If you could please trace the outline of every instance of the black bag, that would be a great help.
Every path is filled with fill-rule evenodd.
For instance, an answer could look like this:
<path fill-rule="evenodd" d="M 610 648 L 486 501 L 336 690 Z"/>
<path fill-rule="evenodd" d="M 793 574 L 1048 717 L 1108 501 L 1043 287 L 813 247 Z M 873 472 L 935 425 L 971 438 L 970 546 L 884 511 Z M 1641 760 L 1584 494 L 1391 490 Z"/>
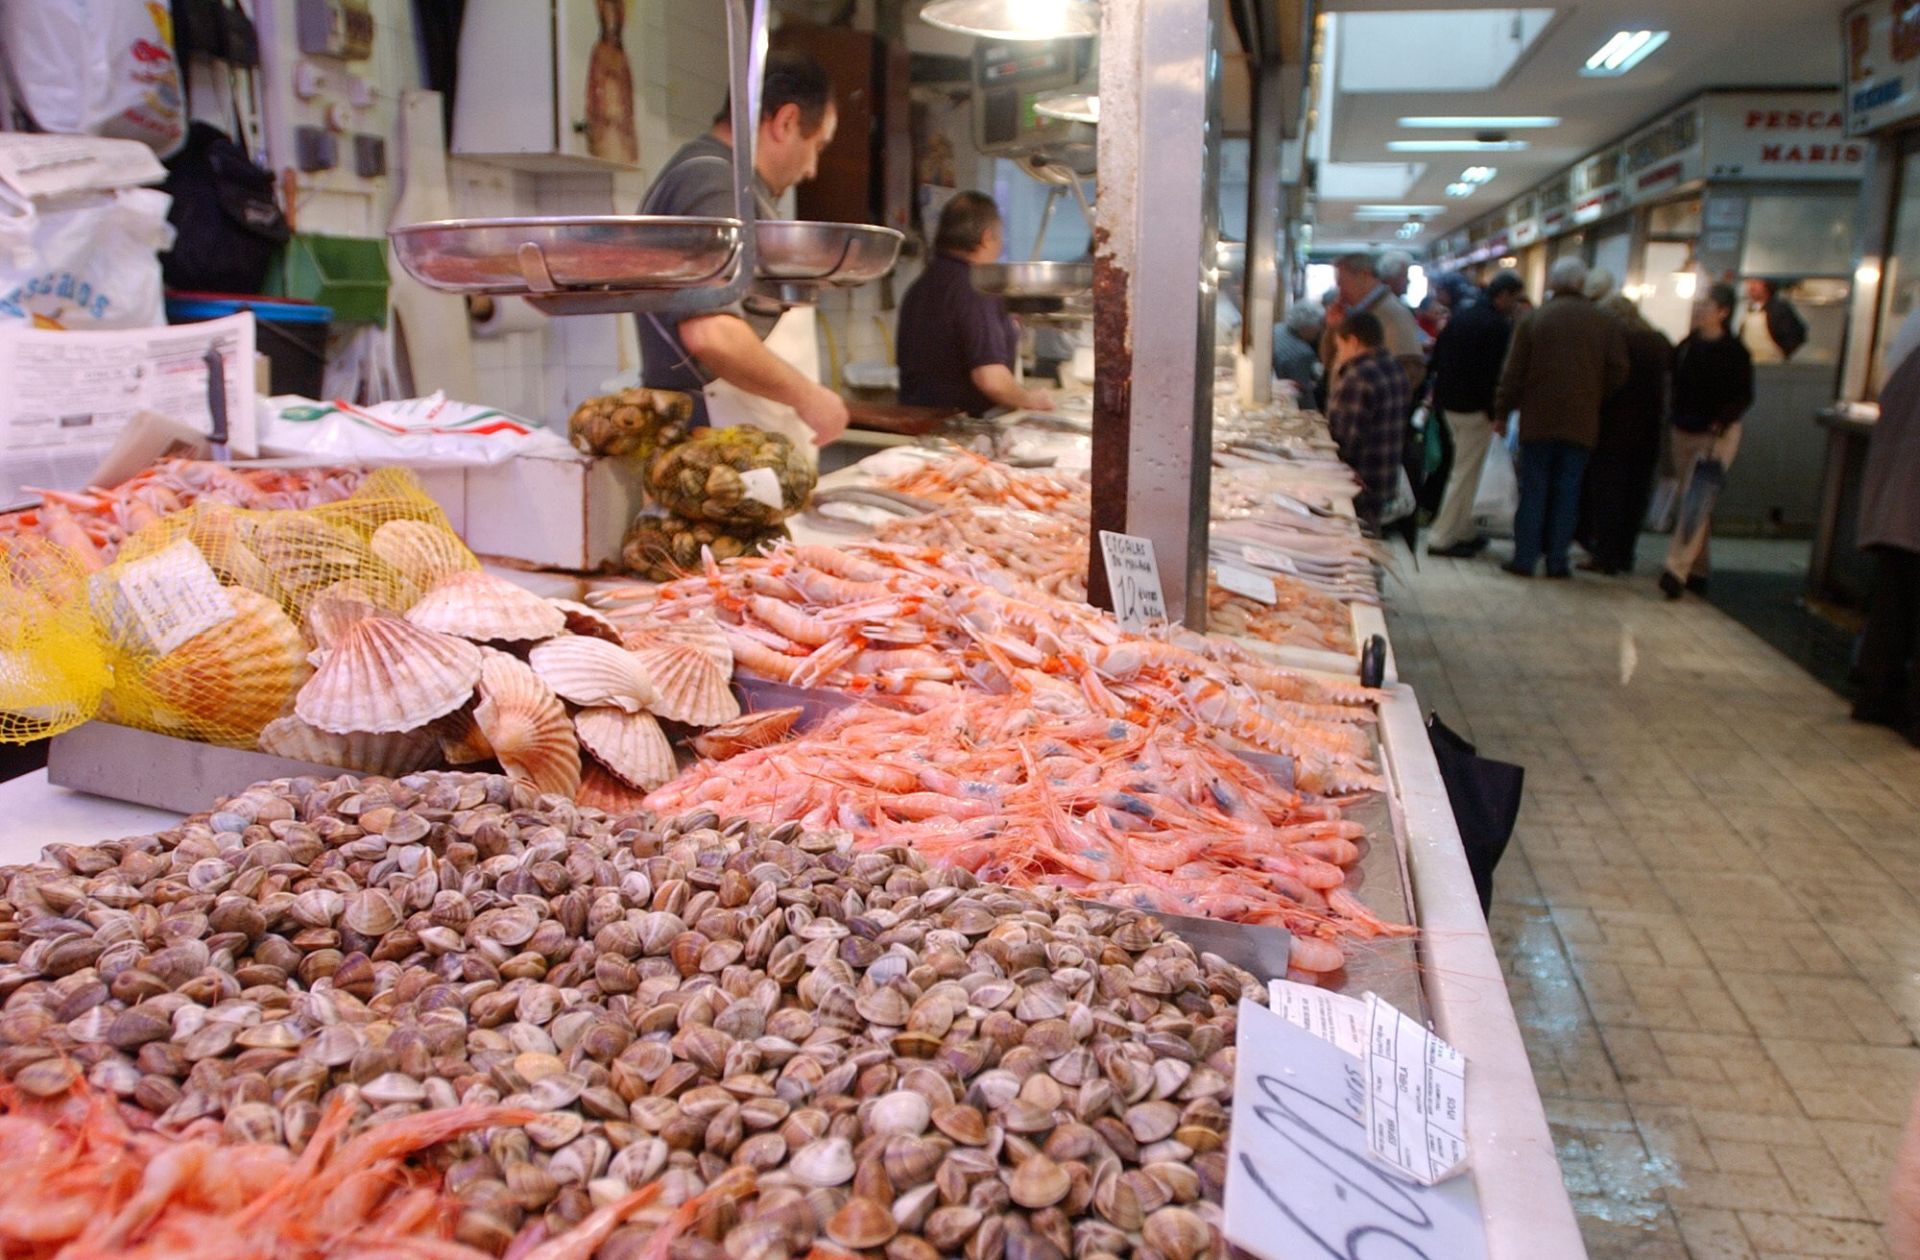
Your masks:
<path fill-rule="evenodd" d="M 170 289 L 245 294 L 262 292 L 275 250 L 289 239 L 292 233 L 275 198 L 274 177 L 258 165 L 225 132 L 197 120 L 190 127 L 185 147 L 168 162 L 169 174 L 162 188 L 174 199 L 169 217 L 178 235 L 172 251 L 161 256 L 164 282 Z"/>
<path fill-rule="evenodd" d="M 1430 741 L 1449 798 L 1484 915 L 1490 911 L 1493 872 L 1509 843 L 1515 826 L 1523 794 L 1524 768 L 1477 755 L 1477 748 L 1430 713 L 1427 725 Z"/>

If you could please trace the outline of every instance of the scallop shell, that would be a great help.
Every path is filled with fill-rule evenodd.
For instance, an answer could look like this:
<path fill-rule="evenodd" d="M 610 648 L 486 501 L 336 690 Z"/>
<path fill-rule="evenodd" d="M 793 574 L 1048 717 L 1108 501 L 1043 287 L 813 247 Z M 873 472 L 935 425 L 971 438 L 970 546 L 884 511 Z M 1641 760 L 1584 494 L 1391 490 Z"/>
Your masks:
<path fill-rule="evenodd" d="M 562 698 L 582 707 L 610 705 L 631 713 L 642 712 L 655 702 L 656 690 L 633 652 L 591 636 L 565 635 L 543 642 L 532 649 L 528 659 L 535 672 Z"/>
<path fill-rule="evenodd" d="M 579 787 L 581 773 L 580 746 L 564 706 L 547 685 L 525 663 L 505 653 L 490 650 L 485 653 L 478 689 L 481 698 L 473 712 L 474 721 L 510 777 L 530 783 L 539 791 L 572 797 Z"/>
<path fill-rule="evenodd" d="M 683 623 L 653 623 L 627 641 L 658 692 L 650 711 L 660 717 L 705 728 L 729 721 L 741 715 L 738 701 L 731 689 L 732 657 L 723 633 L 712 622 L 703 620 Z"/>
<path fill-rule="evenodd" d="M 261 751 L 296 760 L 393 777 L 415 772 L 437 764 L 441 759 L 440 742 L 427 727 L 404 732 L 334 734 L 317 729 L 292 715 L 271 721 L 261 733 L 258 742 Z"/>
<path fill-rule="evenodd" d="M 194 636 L 150 665 L 141 681 L 154 700 L 153 719 L 158 726 L 226 737 L 219 741 L 250 744 L 263 726 L 285 712 L 311 671 L 300 632 L 274 599 L 243 587 L 229 587 L 224 589 L 236 615 Z"/>
<path fill-rule="evenodd" d="M 565 619 L 565 628 L 568 633 L 601 639 L 617 644 L 623 642 L 620 630 L 611 619 L 597 609 L 576 601 L 552 599 L 548 602 L 561 611 Z"/>
<path fill-rule="evenodd" d="M 584 807 L 602 810 L 611 816 L 638 812 L 643 809 L 646 793 L 624 783 L 597 762 L 589 760 L 580 787 L 575 797 L 576 803 Z"/>
<path fill-rule="evenodd" d="M 697 753 L 710 760 L 719 761 L 781 741 L 787 737 L 804 710 L 798 706 L 748 713 L 695 735 L 689 742 Z"/>
<path fill-rule="evenodd" d="M 333 733 L 410 731 L 462 706 L 472 694 L 481 671 L 481 651 L 471 643 L 388 616 L 366 616 L 349 624 L 298 696 L 294 712 L 310 725 Z"/>
<path fill-rule="evenodd" d="M 553 637 L 565 628 L 565 615 L 546 600 L 507 580 L 479 570 L 465 570 L 442 577 L 406 612 L 406 620 L 425 628 L 480 641 L 530 641 Z"/>
<path fill-rule="evenodd" d="M 615 707 L 584 708 L 574 719 L 574 726 L 582 746 L 617 778 L 633 787 L 651 790 L 671 781 L 678 772 L 671 746 L 656 719 L 649 713 L 629 714 Z"/>
<path fill-rule="evenodd" d="M 305 619 L 307 632 L 318 649 L 315 659 L 324 659 L 324 654 L 332 649 L 353 623 L 371 616 L 393 616 L 373 602 L 345 592 L 339 595 L 323 595 L 308 606 Z M 335 586 L 347 586 L 346 582 Z"/>
<path fill-rule="evenodd" d="M 375 530 L 369 542 L 370 550 L 412 586 L 416 596 L 453 573 L 477 570 L 477 560 L 458 538 L 446 529 L 417 520 L 401 519 L 387 522 Z"/>
<path fill-rule="evenodd" d="M 631 649 L 665 646 L 686 646 L 702 652 L 730 674 L 733 666 L 732 650 L 721 627 L 709 617 L 696 617 L 683 621 L 646 621 L 628 629 L 623 642 Z"/>

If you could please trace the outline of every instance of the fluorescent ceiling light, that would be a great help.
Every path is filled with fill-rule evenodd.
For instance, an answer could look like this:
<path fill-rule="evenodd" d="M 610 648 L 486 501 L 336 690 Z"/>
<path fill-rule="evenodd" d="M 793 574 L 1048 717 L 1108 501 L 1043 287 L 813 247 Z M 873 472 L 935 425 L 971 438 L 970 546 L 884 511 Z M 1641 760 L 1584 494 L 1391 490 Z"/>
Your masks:
<path fill-rule="evenodd" d="M 1412 153 L 1460 152 L 1517 152 L 1529 149 L 1529 142 L 1520 140 L 1395 140 L 1387 143 L 1389 151 Z"/>
<path fill-rule="evenodd" d="M 1669 38 L 1668 31 L 1637 30 L 1618 32 L 1589 57 L 1580 72 L 1584 76 L 1594 77 L 1623 75 L 1664 44 Z"/>
<path fill-rule="evenodd" d="M 1446 193 L 1449 197 L 1458 198 L 1464 198 L 1472 195 L 1479 189 L 1477 184 L 1463 181 L 1450 184 L 1446 187 Z"/>
<path fill-rule="evenodd" d="M 1491 181 L 1497 173 L 1497 168 L 1483 165 L 1469 166 L 1460 176 L 1462 181 L 1474 184 L 1483 184 Z"/>
<path fill-rule="evenodd" d="M 1426 204 L 1403 204 L 1369 203 L 1358 205 L 1355 209 L 1356 214 L 1388 214 L 1406 217 L 1411 216 L 1437 214 L 1444 210 L 1445 206 Z"/>
<path fill-rule="evenodd" d="M 1351 212 L 1349 217 L 1355 222 L 1399 222 L 1439 213 L 1443 207 L 1394 208 L 1390 207 L 1361 207 Z"/>
<path fill-rule="evenodd" d="M 922 20 L 933 26 L 964 35 L 1018 41 L 1032 41 L 1089 37 L 1098 34 L 1100 15 L 1098 0 L 933 0 L 919 12 Z"/>
<path fill-rule="evenodd" d="M 1036 114 L 1049 118 L 1098 125 L 1101 98 L 1095 93 L 1069 89 L 1039 94 L 1034 98 L 1033 107 Z"/>
<path fill-rule="evenodd" d="M 1414 129 L 1467 129 L 1472 130 L 1550 128 L 1559 126 L 1563 120 L 1557 116 L 1470 116 L 1411 116 L 1398 118 L 1398 127 Z"/>
<path fill-rule="evenodd" d="M 1551 24 L 1557 12 L 1552 8 L 1515 8 L 1481 9 L 1463 7 L 1454 9 L 1344 12 L 1328 15 L 1338 39 L 1330 51 L 1336 55 L 1336 73 L 1329 76 L 1340 93 L 1484 92 L 1500 85 Z"/>

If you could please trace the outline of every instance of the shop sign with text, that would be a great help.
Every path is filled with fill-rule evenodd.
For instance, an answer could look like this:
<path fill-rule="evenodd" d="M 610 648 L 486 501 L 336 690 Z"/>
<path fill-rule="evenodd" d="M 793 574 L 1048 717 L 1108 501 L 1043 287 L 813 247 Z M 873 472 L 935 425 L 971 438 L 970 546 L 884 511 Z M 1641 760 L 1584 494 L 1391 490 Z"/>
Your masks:
<path fill-rule="evenodd" d="M 1849 9 L 1842 17 L 1844 131 L 1848 137 L 1860 137 L 1920 115 L 1920 8 L 1905 0 L 1868 0 Z"/>
<path fill-rule="evenodd" d="M 1858 180 L 1863 175 L 1867 144 L 1848 135 L 1840 97 L 1829 91 L 1714 93 L 1702 99 L 1709 178 L 1753 180 Z"/>

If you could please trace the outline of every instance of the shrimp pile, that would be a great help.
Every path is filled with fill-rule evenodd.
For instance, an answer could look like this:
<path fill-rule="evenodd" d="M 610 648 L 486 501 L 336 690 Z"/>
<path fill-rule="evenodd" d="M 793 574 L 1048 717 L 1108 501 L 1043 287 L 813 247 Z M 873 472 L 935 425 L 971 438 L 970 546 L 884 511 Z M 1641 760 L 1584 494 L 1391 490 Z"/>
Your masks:
<path fill-rule="evenodd" d="M 24 487 L 42 498 L 40 506 L 0 515 L 0 549 L 13 550 L 22 539 L 43 538 L 67 550 L 93 570 L 112 562 L 125 538 L 146 525 L 204 500 L 243 509 L 306 509 L 349 497 L 367 474 L 364 469 L 249 469 L 215 462 L 172 459 L 158 462 L 117 487 L 73 492 Z"/>
<path fill-rule="evenodd" d="M 762 557 L 709 565 L 705 573 L 662 585 L 602 590 L 592 597 L 620 623 L 640 630 L 650 620 L 714 619 L 725 633 L 739 671 L 790 685 L 885 695 L 919 707 L 971 691 L 1017 695 L 1050 712 L 1074 716 L 1126 717 L 1154 713 L 1250 748 L 1293 758 L 1296 784 L 1313 793 L 1379 790 L 1369 731 L 1378 692 L 1320 684 L 1220 642 L 1169 627 L 1159 639 L 1124 632 L 1107 612 L 1054 599 L 986 563 L 906 547 L 869 544 L 842 549 L 785 545 Z"/>
<path fill-rule="evenodd" d="M 1260 574 L 1272 580 L 1275 593 L 1272 605 L 1226 589 L 1211 580 L 1208 594 L 1209 628 L 1215 632 L 1253 638 L 1272 643 L 1351 654 L 1355 649 L 1351 618 L 1346 606 L 1296 579 L 1282 575 Z"/>
<path fill-rule="evenodd" d="M 459 1204 L 443 1191 L 439 1174 L 407 1162 L 416 1153 L 476 1129 L 525 1123 L 537 1113 L 501 1107 L 468 1106 L 413 1115 L 371 1127 L 350 1140 L 342 1140 L 354 1107 L 343 1094 L 335 1100 L 303 1152 L 296 1156 L 278 1144 L 224 1143 L 214 1121 L 199 1122 L 205 1132 L 173 1137 L 133 1128 L 108 1095 L 79 1092 L 44 1100 L 9 1087 L 0 1098 L 0 1253 L 8 1257 L 194 1257 L 237 1260 L 392 1256 L 439 1260 L 480 1260 L 488 1254 L 456 1243 L 451 1232 Z M 629 1213 L 646 1204 L 636 1194 L 624 1209 Z M 47 1059 L 48 1071 L 68 1065 Z"/>
<path fill-rule="evenodd" d="M 743 817 L 798 818 L 806 827 L 847 829 L 862 847 L 909 846 L 937 862 L 964 866 L 986 880 L 1015 886 L 1050 885 L 1105 903 L 1233 921 L 1282 925 L 1295 934 L 1294 966 L 1321 974 L 1343 966 L 1340 937 L 1367 938 L 1411 930 L 1379 921 L 1345 889 L 1345 869 L 1359 860 L 1363 826 L 1343 819 L 1338 804 L 1306 800 L 1193 730 L 1175 722 L 1051 713 L 1031 707 L 1023 696 L 959 696 L 916 714 L 864 704 L 842 709 L 799 738 L 742 755 L 723 765 L 703 762 L 647 798 L 647 807 L 669 813 L 704 807 Z"/>
<path fill-rule="evenodd" d="M 1039 513 L 1068 513 L 1084 521 L 1091 513 L 1091 488 L 1083 478 L 1048 471 L 1018 469 L 973 453 L 964 451 L 879 483 L 885 488 L 940 504 L 965 504 L 1022 508 Z"/>

